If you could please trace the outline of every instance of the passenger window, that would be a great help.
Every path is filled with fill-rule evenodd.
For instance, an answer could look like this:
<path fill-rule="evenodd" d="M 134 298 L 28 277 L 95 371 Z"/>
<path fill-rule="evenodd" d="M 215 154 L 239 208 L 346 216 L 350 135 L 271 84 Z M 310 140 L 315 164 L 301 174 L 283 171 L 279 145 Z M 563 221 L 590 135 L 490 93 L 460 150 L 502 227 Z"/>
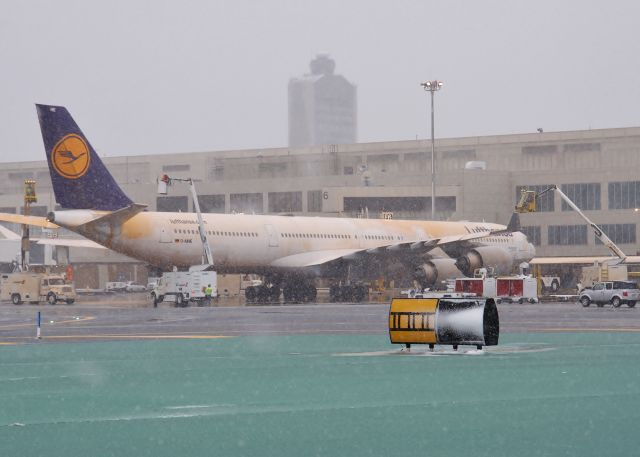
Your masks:
<path fill-rule="evenodd" d="M 605 285 L 607 290 L 611 290 L 613 287 L 612 288 L 613 284 L 609 283 L 608 283 Z"/>

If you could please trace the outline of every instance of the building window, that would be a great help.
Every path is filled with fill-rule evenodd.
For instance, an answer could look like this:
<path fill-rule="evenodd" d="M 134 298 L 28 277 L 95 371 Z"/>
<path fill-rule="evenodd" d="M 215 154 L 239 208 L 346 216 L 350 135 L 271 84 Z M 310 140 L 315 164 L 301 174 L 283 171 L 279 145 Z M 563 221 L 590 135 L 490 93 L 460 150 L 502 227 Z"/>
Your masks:
<path fill-rule="evenodd" d="M 529 242 L 530 242 L 535 246 L 541 246 L 541 226 L 522 226 L 520 231 L 526 235 Z"/>
<path fill-rule="evenodd" d="M 224 175 L 224 166 L 222 165 L 214 165 L 209 168 L 208 175 L 209 179 L 213 179 L 214 180 L 218 179 L 223 179 Z"/>
<path fill-rule="evenodd" d="M 287 171 L 288 165 L 286 162 L 266 162 L 258 164 L 258 168 L 260 177 L 272 177 L 285 176 Z"/>
<path fill-rule="evenodd" d="M 557 145 L 541 145 L 537 146 L 526 146 L 522 147 L 522 152 L 525 154 L 552 154 L 557 152 Z"/>
<path fill-rule="evenodd" d="M 582 210 L 601 210 L 601 189 L 599 183 L 578 183 L 576 184 L 563 184 L 561 188 L 568 198 L 574 202 L 576 206 Z M 563 200 L 562 205 L 562 211 L 570 211 L 571 209 L 567 203 Z"/>
<path fill-rule="evenodd" d="M 259 214 L 264 212 L 263 201 L 263 193 L 244 193 L 242 194 L 230 194 L 230 210 L 233 212 L 239 212 L 252 214 L 257 213 Z"/>
<path fill-rule="evenodd" d="M 567 226 L 548 226 L 548 245 L 587 245 L 587 225 L 569 225 Z"/>
<path fill-rule="evenodd" d="M 307 212 L 322 212 L 322 190 L 316 190 L 314 191 L 307 191 Z"/>
<path fill-rule="evenodd" d="M 615 243 L 624 244 L 631 244 L 636 243 L 636 224 L 604 224 L 599 226 L 605 234 Z M 596 236 L 596 244 L 602 244 L 602 243 Z"/>
<path fill-rule="evenodd" d="M 268 192 L 268 202 L 269 212 L 273 212 L 277 213 L 284 212 L 302 212 L 302 192 Z"/>
<path fill-rule="evenodd" d="M 188 212 L 188 196 L 167 196 L 165 197 L 157 197 L 156 207 L 158 212 Z"/>
<path fill-rule="evenodd" d="M 640 181 L 631 181 L 629 182 L 612 182 L 608 184 L 608 197 L 609 209 L 625 209 L 640 208 Z"/>
<path fill-rule="evenodd" d="M 343 174 L 346 175 L 352 175 L 354 174 L 354 170 L 353 166 L 344 166 L 343 169 Z"/>
<path fill-rule="evenodd" d="M 537 212 L 552 212 L 555 210 L 554 201 L 554 192 L 550 191 L 543 195 L 538 199 L 537 206 Z M 551 187 L 551 185 L 531 185 L 529 186 L 516 186 L 516 204 L 520 199 L 522 190 L 531 190 L 539 193 Z"/>
<path fill-rule="evenodd" d="M 563 146 L 563 150 L 566 152 L 578 152 L 597 151 L 601 151 L 601 143 L 568 143 Z"/>
<path fill-rule="evenodd" d="M 198 202 L 200 206 L 201 212 L 206 213 L 225 213 L 225 195 L 198 195 Z M 195 213 L 195 207 L 194 210 Z"/>
<path fill-rule="evenodd" d="M 8 178 L 13 181 L 22 181 L 28 179 L 33 179 L 34 175 L 33 172 L 9 172 L 8 174 Z"/>
<path fill-rule="evenodd" d="M 165 172 L 175 172 L 190 171 L 190 165 L 188 164 L 178 164 L 174 165 L 163 165 L 162 170 Z"/>

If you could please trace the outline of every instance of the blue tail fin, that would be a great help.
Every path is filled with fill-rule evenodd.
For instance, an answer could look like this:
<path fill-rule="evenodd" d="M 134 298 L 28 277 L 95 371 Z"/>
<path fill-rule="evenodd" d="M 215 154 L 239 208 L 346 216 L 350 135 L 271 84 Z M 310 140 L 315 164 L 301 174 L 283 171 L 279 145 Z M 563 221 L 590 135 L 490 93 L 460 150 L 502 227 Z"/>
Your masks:
<path fill-rule="evenodd" d="M 67 110 L 62 106 L 36 105 L 53 187 L 57 203 L 64 208 L 106 210 L 114 211 L 129 205 L 133 202 L 125 195 L 94 150 Z"/>

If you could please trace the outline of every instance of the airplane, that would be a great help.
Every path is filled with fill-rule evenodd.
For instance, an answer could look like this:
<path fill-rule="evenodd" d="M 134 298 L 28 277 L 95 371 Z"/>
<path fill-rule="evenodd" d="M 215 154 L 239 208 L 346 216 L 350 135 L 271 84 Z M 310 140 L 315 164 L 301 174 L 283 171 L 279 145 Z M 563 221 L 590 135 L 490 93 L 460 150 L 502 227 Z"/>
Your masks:
<path fill-rule="evenodd" d="M 21 247 L 21 235 L 16 233 L 0 224 L 0 264 L 10 264 L 19 262 Z M 106 249 L 106 247 L 86 239 L 55 238 L 39 237 L 31 237 L 30 241 L 36 244 L 45 245 L 88 248 Z"/>
<path fill-rule="evenodd" d="M 491 266 L 499 273 L 510 273 L 513 267 L 534 257 L 535 248 L 518 229 L 519 223 L 513 218 L 508 226 L 494 223 L 373 219 L 231 214 L 203 214 L 204 226 L 212 249 L 215 268 L 219 273 L 261 274 L 265 279 L 257 295 L 277 299 L 283 292 L 285 300 L 310 301 L 316 297 L 314 278 L 323 277 L 337 282 L 332 290 L 357 302 L 363 299 L 366 290 L 355 281 L 377 278 L 399 271 L 409 274 L 424 287 L 441 284 L 444 279 L 473 273 L 476 268 Z M 47 218 L 0 213 L 0 221 L 31 224 L 49 228 L 64 227 L 104 247 L 164 269 L 183 268 L 202 263 L 202 247 L 196 213 L 149 212 L 145 204 L 134 203 L 120 188 L 70 114 L 64 106 L 36 105 L 56 201 L 64 209 L 48 213 Z"/>

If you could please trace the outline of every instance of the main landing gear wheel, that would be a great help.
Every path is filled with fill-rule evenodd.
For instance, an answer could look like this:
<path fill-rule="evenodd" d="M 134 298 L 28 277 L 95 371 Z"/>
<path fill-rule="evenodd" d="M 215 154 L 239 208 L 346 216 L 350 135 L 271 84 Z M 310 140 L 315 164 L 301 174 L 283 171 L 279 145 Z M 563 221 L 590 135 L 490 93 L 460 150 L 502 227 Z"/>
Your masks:
<path fill-rule="evenodd" d="M 280 298 L 281 290 L 279 285 L 273 284 L 270 286 L 262 284 L 264 285 L 252 286 L 248 286 L 245 290 L 245 297 L 248 302 L 268 303 L 269 302 L 279 302 Z"/>

